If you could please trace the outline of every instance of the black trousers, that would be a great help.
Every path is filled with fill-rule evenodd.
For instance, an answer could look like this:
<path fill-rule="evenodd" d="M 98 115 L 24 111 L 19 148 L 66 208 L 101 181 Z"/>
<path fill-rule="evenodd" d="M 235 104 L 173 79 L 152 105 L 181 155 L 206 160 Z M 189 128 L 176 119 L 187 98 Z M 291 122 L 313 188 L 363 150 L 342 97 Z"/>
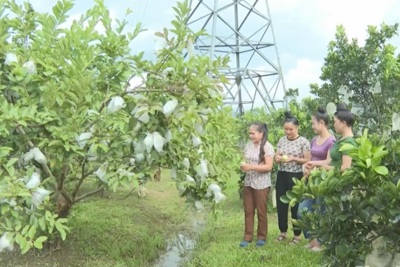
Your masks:
<path fill-rule="evenodd" d="M 288 214 L 289 204 L 283 203 L 280 199 L 281 196 L 286 195 L 287 191 L 291 190 L 294 185 L 293 178 L 301 179 L 303 176 L 303 172 L 294 173 L 290 172 L 278 171 L 277 175 L 276 188 L 276 198 L 278 217 L 278 222 L 279 228 L 282 233 L 286 233 L 288 229 Z M 292 219 L 298 219 L 298 208 L 299 204 L 298 203 L 293 207 L 291 209 L 291 215 Z M 293 225 L 293 231 L 295 236 L 301 235 L 301 229 Z"/>

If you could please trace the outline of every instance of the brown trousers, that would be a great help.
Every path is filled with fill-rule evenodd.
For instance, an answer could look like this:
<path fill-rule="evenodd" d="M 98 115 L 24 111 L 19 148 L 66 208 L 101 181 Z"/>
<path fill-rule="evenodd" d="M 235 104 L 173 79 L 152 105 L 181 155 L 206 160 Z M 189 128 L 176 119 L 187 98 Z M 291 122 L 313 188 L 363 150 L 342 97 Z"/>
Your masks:
<path fill-rule="evenodd" d="M 267 203 L 269 188 L 258 190 L 251 188 L 253 187 L 245 186 L 243 193 L 243 199 L 245 218 L 245 227 L 244 240 L 250 242 L 251 242 L 253 238 L 254 226 L 254 222 L 255 210 L 257 210 L 258 225 L 257 230 L 257 240 L 266 240 L 268 230 L 267 211 Z"/>

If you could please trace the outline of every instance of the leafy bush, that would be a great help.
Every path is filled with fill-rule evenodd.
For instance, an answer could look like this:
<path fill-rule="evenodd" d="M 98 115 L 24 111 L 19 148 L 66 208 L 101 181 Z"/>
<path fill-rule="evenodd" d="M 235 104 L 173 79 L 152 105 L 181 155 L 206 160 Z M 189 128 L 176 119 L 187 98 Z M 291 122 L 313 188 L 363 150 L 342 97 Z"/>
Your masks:
<path fill-rule="evenodd" d="M 300 226 L 312 229 L 310 233 L 319 238 L 325 246 L 324 255 L 324 260 L 328 266 L 352 266 L 363 265 L 366 255 L 372 251 L 371 242 L 378 238 L 383 238 L 386 244 L 382 251 L 392 254 L 400 252 L 400 188 L 398 166 L 400 156 L 399 141 L 392 140 L 388 142 L 377 136 L 368 136 L 366 130 L 363 135 L 356 140 L 357 146 L 346 144 L 340 149 L 348 151 L 353 160 L 353 167 L 341 174 L 339 169 L 328 171 L 313 171 L 307 182 L 298 180 L 293 188 L 282 200 L 293 204 L 299 201 L 304 197 L 319 198 L 323 199 L 325 211 L 321 212 L 321 206 L 317 208 L 317 212 L 304 214 L 304 219 L 298 222 Z"/>

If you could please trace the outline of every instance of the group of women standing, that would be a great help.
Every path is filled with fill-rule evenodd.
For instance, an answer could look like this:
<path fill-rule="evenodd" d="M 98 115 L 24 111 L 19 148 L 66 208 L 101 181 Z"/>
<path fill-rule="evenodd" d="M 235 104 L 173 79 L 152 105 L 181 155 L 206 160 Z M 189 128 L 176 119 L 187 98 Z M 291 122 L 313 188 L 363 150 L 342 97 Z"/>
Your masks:
<path fill-rule="evenodd" d="M 252 123 L 249 128 L 250 142 L 245 146 L 244 153 L 246 163 L 241 163 L 241 170 L 246 173 L 243 192 L 245 225 L 244 237 L 240 244 L 241 247 L 246 247 L 253 241 L 254 233 L 254 219 L 256 210 L 258 221 L 256 246 L 262 246 L 266 244 L 268 230 L 267 211 L 267 202 L 269 190 L 271 186 L 271 173 L 274 163 L 278 165 L 278 170 L 276 184 L 276 198 L 278 217 L 278 224 L 280 233 L 276 239 L 277 243 L 288 239 L 288 217 L 289 205 L 279 199 L 294 186 L 293 178 L 306 179 L 312 169 L 317 168 L 329 169 L 337 167 L 343 171 L 351 166 L 351 157 L 338 149 L 345 143 L 354 143 L 352 128 L 354 121 L 354 116 L 344 104 L 338 104 L 336 113 L 334 115 L 334 127 L 336 132 L 340 137 L 337 141 L 329 130 L 329 117 L 324 108 L 318 108 L 312 118 L 312 128 L 317 135 L 310 141 L 298 133 L 299 122 L 290 112 L 286 112 L 283 124 L 285 135 L 278 142 L 275 149 L 268 141 L 268 129 L 266 124 L 258 122 Z M 306 199 L 290 209 L 292 219 L 299 219 L 303 211 L 312 211 L 313 207 L 320 204 L 320 199 Z M 318 252 L 321 248 L 318 240 L 311 238 L 306 229 L 303 234 L 309 241 L 308 248 Z M 289 244 L 297 245 L 301 239 L 302 230 L 293 225 L 294 235 Z"/>

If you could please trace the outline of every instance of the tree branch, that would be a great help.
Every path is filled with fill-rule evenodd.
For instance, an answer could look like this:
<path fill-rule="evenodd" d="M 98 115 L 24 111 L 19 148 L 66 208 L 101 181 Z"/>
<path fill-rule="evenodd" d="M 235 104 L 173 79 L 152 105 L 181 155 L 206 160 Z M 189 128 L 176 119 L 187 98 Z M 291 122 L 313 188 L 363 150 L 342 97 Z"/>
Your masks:
<path fill-rule="evenodd" d="M 371 98 L 374 106 L 375 106 L 377 117 L 376 115 L 377 122 L 375 122 L 379 125 L 381 125 L 380 123 L 381 119 L 379 115 L 380 113 L 380 112 L 379 108 L 375 100 L 375 98 L 373 94 L 374 93 L 369 92 Z"/>
<path fill-rule="evenodd" d="M 68 203 L 71 207 L 73 203 L 70 197 L 67 192 L 66 192 L 64 188 L 60 191 L 61 194 L 64 198 L 67 203 Z"/>
<path fill-rule="evenodd" d="M 65 180 L 70 169 L 68 165 L 69 164 L 64 164 L 62 168 L 62 172 L 58 183 L 58 188 L 57 186 L 58 191 L 62 191 L 64 187 Z"/>
<path fill-rule="evenodd" d="M 72 201 L 70 197 L 66 191 L 65 192 L 64 186 L 67 175 L 70 169 L 68 164 L 64 164 L 63 166 L 61 175 L 59 180 L 58 181 L 57 189 L 61 194 L 64 198 L 67 203 L 67 204 L 72 205 Z"/>
<path fill-rule="evenodd" d="M 78 197 L 74 200 L 74 203 L 76 203 L 92 195 L 96 194 L 100 192 L 105 188 L 102 187 L 100 187 L 92 191 L 82 195 Z"/>
<path fill-rule="evenodd" d="M 75 187 L 74 192 L 73 190 L 72 197 L 73 201 L 75 201 L 76 196 L 85 178 L 92 174 L 94 172 L 93 170 L 88 172 L 89 173 L 84 173 L 86 162 L 86 158 L 85 158 L 82 164 L 81 172 L 81 176 L 78 182 Z"/>

